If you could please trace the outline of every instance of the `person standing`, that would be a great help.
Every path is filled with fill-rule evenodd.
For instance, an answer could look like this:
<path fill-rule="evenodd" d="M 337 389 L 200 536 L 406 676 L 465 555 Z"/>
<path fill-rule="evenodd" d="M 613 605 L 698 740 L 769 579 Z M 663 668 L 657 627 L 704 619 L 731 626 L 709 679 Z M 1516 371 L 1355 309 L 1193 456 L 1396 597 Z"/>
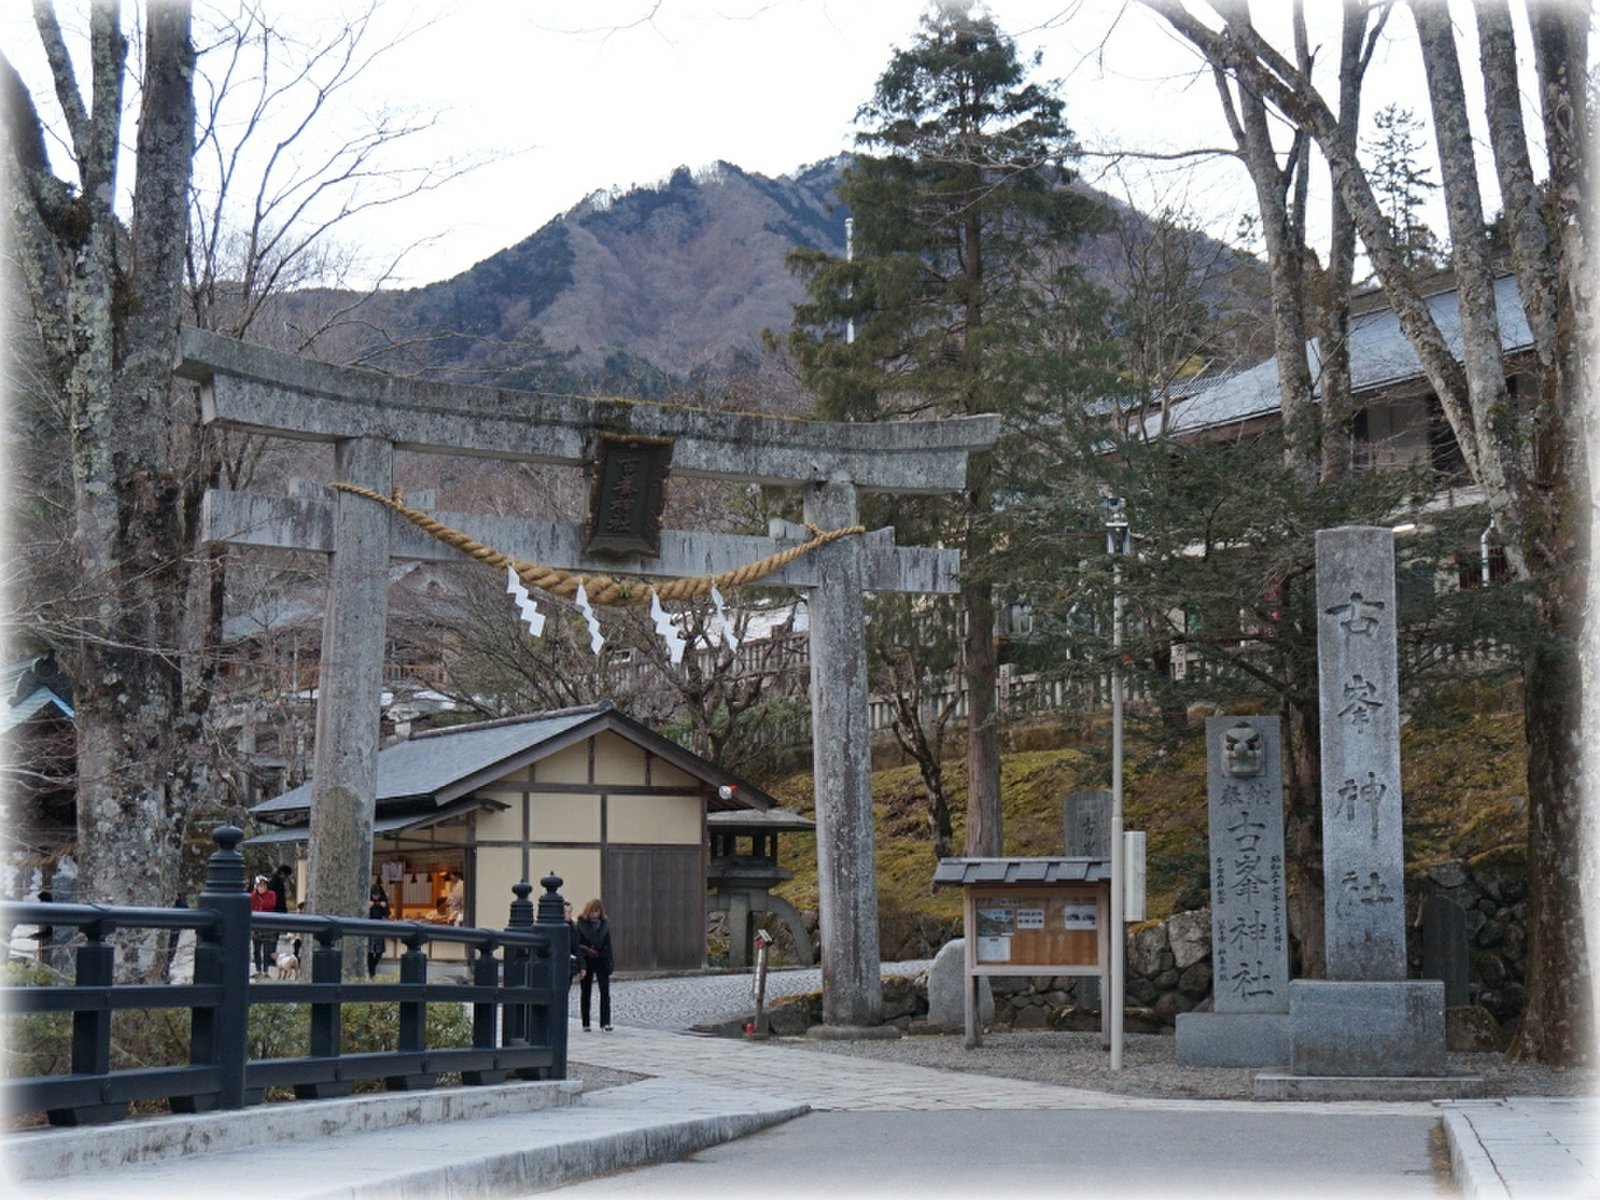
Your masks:
<path fill-rule="evenodd" d="M 445 878 L 447 883 L 446 900 L 450 924 L 459 925 L 464 924 L 464 882 L 460 872 L 447 872 Z"/>
<path fill-rule="evenodd" d="M 255 973 L 259 976 L 267 976 L 273 963 L 273 954 L 277 939 L 277 934 L 252 927 Z M 277 896 L 271 889 L 268 877 L 264 875 L 256 875 L 250 897 L 252 914 L 276 912 Z"/>
<path fill-rule="evenodd" d="M 570 902 L 564 902 L 564 918 L 568 928 L 569 936 L 570 981 L 578 981 L 582 979 L 584 971 L 573 907 Z"/>
<path fill-rule="evenodd" d="M 585 905 L 576 924 L 581 968 L 580 1001 L 581 1024 L 584 1031 L 590 1031 L 592 985 L 598 984 L 600 999 L 600 1023 L 603 1031 L 612 1031 L 609 981 L 614 965 L 611 934 L 603 906 L 599 898 L 594 898 Z"/>
<path fill-rule="evenodd" d="M 387 920 L 390 916 L 390 908 L 386 892 L 380 882 L 374 882 L 370 890 L 368 918 L 374 920 Z M 367 952 L 367 965 L 369 978 L 375 977 L 377 968 L 383 957 L 386 939 L 381 935 L 374 935 L 369 937 Z"/>
<path fill-rule="evenodd" d="M 293 868 L 286 864 L 279 866 L 269 882 L 269 887 L 275 898 L 275 906 L 273 911 L 287 914 L 290 910 L 290 896 L 292 891 L 291 878 L 293 874 Z"/>

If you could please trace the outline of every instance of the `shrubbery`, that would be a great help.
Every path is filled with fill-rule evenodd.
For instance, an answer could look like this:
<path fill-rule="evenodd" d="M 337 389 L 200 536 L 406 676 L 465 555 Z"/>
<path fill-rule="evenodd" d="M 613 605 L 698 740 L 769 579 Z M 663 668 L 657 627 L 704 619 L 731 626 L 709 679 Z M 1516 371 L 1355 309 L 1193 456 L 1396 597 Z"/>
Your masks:
<path fill-rule="evenodd" d="M 166 1008 L 113 1013 L 112 1027 L 112 1066 L 115 1071 L 187 1064 L 189 1057 L 190 1010 Z M 7 1077 L 25 1077 L 64 1074 L 70 1069 L 71 1013 L 7 1014 L 1 1061 Z M 246 1048 L 251 1059 L 301 1058 L 309 1053 L 310 1005 L 258 1003 L 251 1005 Z M 343 1008 L 343 1048 L 346 1053 L 384 1052 L 399 1049 L 399 1004 L 378 1001 L 346 1004 Z M 455 1003 L 431 1003 L 427 1010 L 425 1040 L 430 1049 L 471 1046 L 472 1022 L 468 1006 Z M 0 973 L 5 986 L 61 985 L 62 978 L 45 967 L 11 962 Z M 382 1081 L 368 1081 L 360 1090 L 377 1090 Z M 289 1095 L 288 1090 L 274 1090 L 268 1098 Z"/>

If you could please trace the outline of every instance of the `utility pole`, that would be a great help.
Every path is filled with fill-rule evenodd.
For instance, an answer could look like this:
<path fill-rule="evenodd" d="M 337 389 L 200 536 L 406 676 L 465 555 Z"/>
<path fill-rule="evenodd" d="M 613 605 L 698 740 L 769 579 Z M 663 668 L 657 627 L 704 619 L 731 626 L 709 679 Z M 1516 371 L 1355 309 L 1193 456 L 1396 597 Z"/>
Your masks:
<path fill-rule="evenodd" d="M 1107 501 L 1107 552 L 1113 559 L 1113 640 L 1114 654 L 1111 677 L 1112 723 L 1112 799 L 1110 845 L 1111 866 L 1110 901 L 1110 993 L 1103 1001 L 1109 1005 L 1110 1065 L 1113 1070 L 1121 1070 L 1123 1045 L 1125 956 L 1124 891 L 1125 886 L 1123 786 L 1123 699 L 1122 676 L 1123 600 L 1121 592 L 1121 560 L 1129 552 L 1130 530 L 1122 497 Z"/>

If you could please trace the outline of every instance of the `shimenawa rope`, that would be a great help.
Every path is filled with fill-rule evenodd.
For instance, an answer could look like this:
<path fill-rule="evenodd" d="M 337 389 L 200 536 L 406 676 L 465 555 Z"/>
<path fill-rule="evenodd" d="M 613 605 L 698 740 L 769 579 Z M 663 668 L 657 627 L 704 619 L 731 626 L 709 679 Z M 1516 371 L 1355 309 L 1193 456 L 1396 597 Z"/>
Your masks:
<path fill-rule="evenodd" d="M 653 590 L 663 601 L 685 601 L 709 594 L 713 587 L 721 590 L 753 584 L 799 558 L 840 538 L 865 533 L 865 526 L 857 525 L 828 531 L 806 524 L 813 536 L 807 543 L 780 551 L 758 561 L 715 575 L 679 578 L 658 583 L 620 579 L 605 575 L 582 575 L 515 559 L 393 498 L 354 484 L 335 482 L 328 486 L 381 503 L 443 543 L 495 569 L 510 566 L 524 585 L 570 600 L 581 582 L 591 604 L 624 607 L 647 604 Z"/>

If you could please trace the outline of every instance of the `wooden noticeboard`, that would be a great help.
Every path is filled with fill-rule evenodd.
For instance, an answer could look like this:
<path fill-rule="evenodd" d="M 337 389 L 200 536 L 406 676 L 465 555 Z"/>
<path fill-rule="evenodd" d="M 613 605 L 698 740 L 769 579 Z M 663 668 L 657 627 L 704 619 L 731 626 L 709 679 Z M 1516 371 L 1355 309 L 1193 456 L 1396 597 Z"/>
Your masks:
<path fill-rule="evenodd" d="M 968 1045 L 981 1045 L 981 1022 L 977 1019 L 978 976 L 1073 976 L 1098 977 L 1103 997 L 1109 995 L 1109 882 L 1064 884 L 965 884 L 963 889 L 966 943 L 966 1020 Z"/>
<path fill-rule="evenodd" d="M 998 967 L 1026 967 L 1031 975 L 1040 973 L 1038 968 L 1049 968 L 1049 974 L 1099 973 L 1101 931 L 1106 922 L 1100 901 L 1102 888 L 1080 887 L 967 889 L 967 898 L 973 912 L 969 923 L 974 932 L 974 966 L 981 970 Z"/>

